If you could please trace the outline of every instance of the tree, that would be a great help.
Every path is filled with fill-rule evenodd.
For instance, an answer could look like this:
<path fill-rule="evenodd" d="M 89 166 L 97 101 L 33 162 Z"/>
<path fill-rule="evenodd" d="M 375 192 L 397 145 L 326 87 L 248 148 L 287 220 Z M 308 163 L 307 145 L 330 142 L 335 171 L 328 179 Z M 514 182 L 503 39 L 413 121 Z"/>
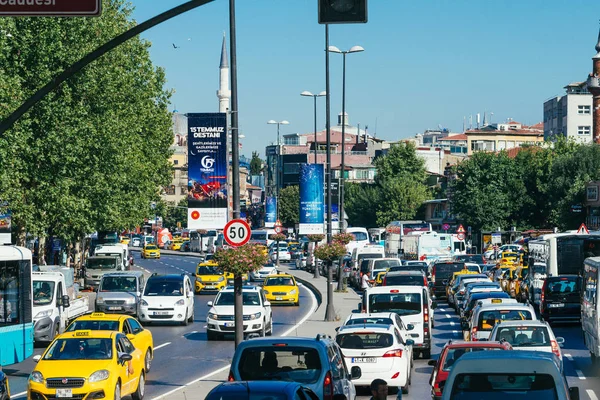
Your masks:
<path fill-rule="evenodd" d="M 150 203 L 157 196 L 158 188 L 167 184 L 170 179 L 169 148 L 172 142 L 171 116 L 167 108 L 170 92 L 164 90 L 165 80 L 164 72 L 154 67 L 150 59 L 147 41 L 136 37 L 103 56 L 70 79 L 36 105 L 0 138 L 0 182 L 3 188 L 2 199 L 8 201 L 16 228 L 34 235 L 52 235 L 70 241 L 75 241 L 96 230 L 132 228 L 150 214 Z M 86 18 L 0 18 L 0 31 L 10 33 L 0 38 L 3 83 L 0 87 L 0 118 L 4 118 L 28 98 L 36 90 L 81 57 L 133 26 L 131 6 L 120 0 L 103 1 L 102 17 Z"/>
<path fill-rule="evenodd" d="M 346 182 L 344 187 L 345 193 L 345 211 L 348 216 L 348 222 L 350 226 L 357 226 L 371 228 L 377 226 L 376 214 L 377 210 L 377 204 L 379 203 L 380 191 L 375 184 Z"/>
<path fill-rule="evenodd" d="M 250 174 L 253 175 L 260 175 L 262 171 L 263 161 L 259 156 L 259 153 L 255 151 L 252 152 L 252 157 L 250 163 Z"/>
<path fill-rule="evenodd" d="M 182 198 L 179 202 L 176 207 L 170 206 L 166 206 L 166 215 L 163 216 L 163 225 L 168 228 L 172 231 L 176 229 L 178 221 L 182 226 L 187 226 L 187 206 L 188 202 L 187 198 Z"/>
<path fill-rule="evenodd" d="M 282 189 L 279 194 L 279 218 L 283 225 L 287 227 L 295 226 L 295 224 L 299 222 L 300 212 L 300 201 L 299 186 L 295 185 L 293 186 L 289 186 Z"/>

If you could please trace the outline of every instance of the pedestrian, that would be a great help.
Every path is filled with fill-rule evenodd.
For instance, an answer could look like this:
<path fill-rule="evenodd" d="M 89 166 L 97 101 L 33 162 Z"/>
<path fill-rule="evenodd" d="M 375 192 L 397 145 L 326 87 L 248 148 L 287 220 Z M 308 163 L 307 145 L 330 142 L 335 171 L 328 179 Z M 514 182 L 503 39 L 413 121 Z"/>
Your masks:
<path fill-rule="evenodd" d="M 386 400 L 388 395 L 388 388 L 387 383 L 385 380 L 377 378 L 377 379 L 373 380 L 370 385 L 370 389 L 372 396 L 370 400 Z M 401 389 L 400 392 L 401 394 Z"/>
<path fill-rule="evenodd" d="M 364 273 L 361 279 L 361 287 L 363 291 L 364 291 L 370 287 L 371 287 L 370 272 L 371 271 L 366 271 L 368 272 Z"/>

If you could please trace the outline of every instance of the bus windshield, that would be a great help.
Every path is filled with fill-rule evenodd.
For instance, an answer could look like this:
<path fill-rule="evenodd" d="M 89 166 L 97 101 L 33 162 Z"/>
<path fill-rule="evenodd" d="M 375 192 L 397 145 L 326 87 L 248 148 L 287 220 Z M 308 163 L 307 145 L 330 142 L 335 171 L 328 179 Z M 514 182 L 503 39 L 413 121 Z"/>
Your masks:
<path fill-rule="evenodd" d="M 106 269 L 104 270 L 116 269 L 117 263 L 116 265 L 117 258 L 102 257 L 104 258 L 96 258 L 90 257 L 87 261 L 86 269 Z"/>

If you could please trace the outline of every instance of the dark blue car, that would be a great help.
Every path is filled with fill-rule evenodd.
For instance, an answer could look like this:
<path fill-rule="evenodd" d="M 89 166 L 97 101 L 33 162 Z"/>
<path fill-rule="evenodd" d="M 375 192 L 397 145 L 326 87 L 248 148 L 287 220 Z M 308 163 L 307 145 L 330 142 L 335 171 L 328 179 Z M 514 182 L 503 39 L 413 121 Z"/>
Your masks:
<path fill-rule="evenodd" d="M 242 400 L 259 399 L 282 400 L 295 400 L 299 399 L 312 400 L 319 400 L 318 396 L 310 389 L 297 382 L 283 381 L 239 381 L 235 382 L 226 382 L 219 385 L 210 391 L 205 400 L 218 400 L 229 399 Z"/>

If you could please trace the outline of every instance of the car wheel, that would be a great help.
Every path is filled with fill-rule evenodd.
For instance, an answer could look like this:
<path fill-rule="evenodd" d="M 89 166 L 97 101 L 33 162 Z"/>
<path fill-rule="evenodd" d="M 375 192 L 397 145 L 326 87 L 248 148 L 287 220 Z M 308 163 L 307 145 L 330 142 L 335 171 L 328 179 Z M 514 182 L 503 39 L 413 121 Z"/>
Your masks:
<path fill-rule="evenodd" d="M 409 392 L 409 388 L 408 383 L 407 385 L 401 388 L 402 395 L 403 394 L 408 394 Z"/>
<path fill-rule="evenodd" d="M 145 369 L 146 373 L 150 371 L 152 362 L 152 356 L 150 348 L 148 348 L 145 355 L 144 361 Z"/>
<path fill-rule="evenodd" d="M 194 313 L 192 308 L 192 312 L 188 320 L 188 322 L 193 323 L 194 321 Z"/>
<path fill-rule="evenodd" d="M 189 324 L 188 316 L 187 312 L 187 308 L 186 310 L 186 314 L 182 322 L 181 321 L 181 325 L 186 326 Z"/>
<path fill-rule="evenodd" d="M 145 390 L 145 379 L 144 372 L 142 371 L 139 378 L 138 386 L 135 392 L 131 395 L 133 400 L 141 400 L 144 398 Z"/>
<path fill-rule="evenodd" d="M 273 324 L 272 317 L 269 324 L 269 329 L 266 333 L 267 336 L 272 336 L 273 330 Z"/>
<path fill-rule="evenodd" d="M 299 306 L 299 301 L 298 301 L 294 303 L 294 306 Z"/>
<path fill-rule="evenodd" d="M 121 400 L 121 390 L 120 383 L 117 383 L 115 387 L 114 394 L 114 400 Z"/>
<path fill-rule="evenodd" d="M 60 334 L 60 323 L 58 320 L 55 324 L 53 336 L 51 340 L 49 341 L 51 341 L 55 338 Z"/>
<path fill-rule="evenodd" d="M 266 335 L 266 329 L 265 324 L 266 326 L 266 321 L 263 321 L 263 325 L 260 333 L 260 337 L 265 337 Z"/>

